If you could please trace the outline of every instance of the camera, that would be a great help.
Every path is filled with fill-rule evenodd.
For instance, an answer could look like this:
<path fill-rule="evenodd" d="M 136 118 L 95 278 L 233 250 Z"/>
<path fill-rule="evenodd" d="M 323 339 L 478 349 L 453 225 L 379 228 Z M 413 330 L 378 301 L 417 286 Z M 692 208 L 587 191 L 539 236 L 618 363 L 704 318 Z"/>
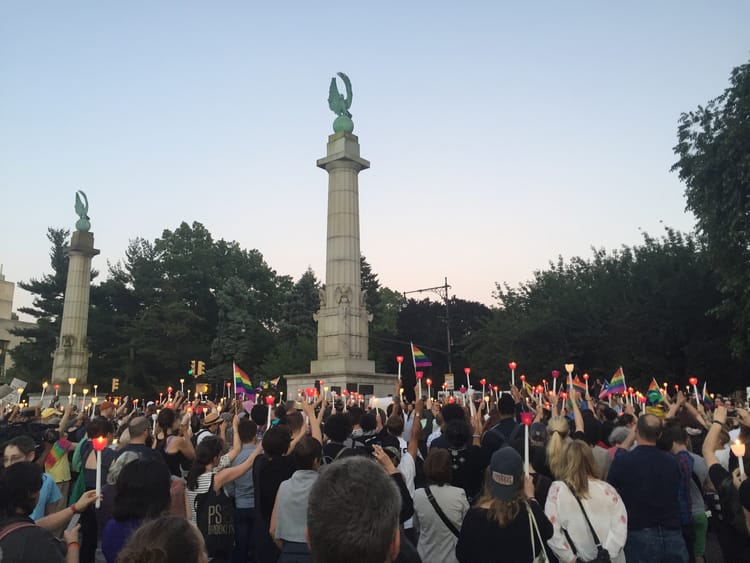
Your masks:
<path fill-rule="evenodd" d="M 59 431 L 55 428 L 47 428 L 42 435 L 42 440 L 47 443 L 54 444 L 60 439 L 60 435 Z"/>

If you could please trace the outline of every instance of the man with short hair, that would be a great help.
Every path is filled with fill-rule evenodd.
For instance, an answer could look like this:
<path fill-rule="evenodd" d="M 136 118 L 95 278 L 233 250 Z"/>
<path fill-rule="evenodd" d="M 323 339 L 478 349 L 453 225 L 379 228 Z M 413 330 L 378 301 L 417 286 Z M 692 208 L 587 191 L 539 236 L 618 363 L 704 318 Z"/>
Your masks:
<path fill-rule="evenodd" d="M 142 459 L 150 461 L 159 460 L 166 464 L 164 457 L 156 452 L 156 450 L 152 449 L 148 443 L 151 435 L 151 425 L 145 417 L 140 416 L 131 419 L 128 424 L 127 430 L 129 435 L 129 443 L 118 451 L 118 457 L 127 451 L 131 451 L 140 455 Z"/>
<path fill-rule="evenodd" d="M 680 485 L 680 471 L 677 461 L 672 455 L 657 448 L 656 444 L 662 429 L 661 419 L 648 413 L 638 419 L 636 427 L 637 448 L 614 457 L 608 475 L 608 480 L 618 491 L 626 507 L 628 515 L 628 535 L 625 547 L 625 556 L 628 563 L 649 563 L 658 561 L 680 563 L 688 563 L 688 553 L 681 531 L 678 492 Z"/>
<path fill-rule="evenodd" d="M 503 393 L 498 402 L 499 421 L 496 425 L 492 427 L 482 436 L 481 443 L 482 452 L 488 465 L 493 453 L 505 445 L 512 445 L 512 443 L 520 433 L 522 426 L 516 422 L 515 418 L 516 414 L 516 402 L 509 393 Z"/>
<path fill-rule="evenodd" d="M 345 458 L 324 467 L 312 488 L 309 498 L 306 535 L 315 563 L 338 563 L 342 561 L 355 561 L 359 563 L 390 563 L 398 556 L 400 545 L 399 520 L 401 508 L 401 496 L 394 482 L 382 468 L 367 458 L 357 456 Z"/>
<path fill-rule="evenodd" d="M 252 471 L 248 471 L 224 487 L 229 495 L 234 497 L 235 507 L 235 543 L 231 561 L 241 563 L 248 561 L 249 555 L 252 551 L 253 526 L 255 507 L 255 499 L 253 477 Z M 237 434 L 242 445 L 239 453 L 231 463 L 232 467 L 240 465 L 254 452 L 257 446 L 257 425 L 247 418 L 240 418 L 237 425 Z"/>

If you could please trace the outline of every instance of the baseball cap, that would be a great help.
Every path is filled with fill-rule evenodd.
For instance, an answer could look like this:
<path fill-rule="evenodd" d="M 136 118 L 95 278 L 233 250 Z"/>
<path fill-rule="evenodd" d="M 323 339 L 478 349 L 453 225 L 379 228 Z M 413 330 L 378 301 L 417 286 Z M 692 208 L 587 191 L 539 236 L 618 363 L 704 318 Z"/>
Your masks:
<path fill-rule="evenodd" d="M 60 411 L 51 407 L 49 407 L 42 410 L 40 415 L 42 419 L 47 418 L 54 416 L 60 416 L 63 414 Z"/>
<path fill-rule="evenodd" d="M 516 450 L 510 447 L 503 447 L 494 452 L 491 459 L 490 466 L 490 476 L 489 485 L 490 491 L 493 497 L 501 500 L 511 500 L 522 486 L 523 472 L 523 460 Z"/>
<path fill-rule="evenodd" d="M 540 422 L 531 424 L 529 428 L 529 437 L 531 442 L 542 444 L 546 442 L 547 436 L 547 429 L 545 424 Z"/>

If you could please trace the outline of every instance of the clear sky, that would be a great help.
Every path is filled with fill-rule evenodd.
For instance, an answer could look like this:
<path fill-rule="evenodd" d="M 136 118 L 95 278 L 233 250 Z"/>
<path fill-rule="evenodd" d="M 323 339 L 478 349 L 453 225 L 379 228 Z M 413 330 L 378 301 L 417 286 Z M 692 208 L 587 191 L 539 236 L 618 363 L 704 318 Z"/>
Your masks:
<path fill-rule="evenodd" d="M 353 81 L 355 133 L 372 168 L 360 175 L 361 247 L 383 284 L 401 292 L 441 284 L 445 275 L 457 296 L 491 304 L 495 282 L 520 283 L 558 256 L 590 255 L 590 246 L 611 248 L 640 242 L 639 228 L 659 235 L 661 223 L 688 231 L 694 220 L 684 212 L 683 188 L 671 168 L 679 114 L 722 93 L 732 68 L 750 59 L 750 3 L 745 1 L 575 2 L 248 2 L 162 1 L 154 2 L 0 2 L 0 262 L 9 281 L 25 280 L 49 272 L 47 226 L 74 228 L 74 192 L 81 188 L 88 194 L 93 232 L 102 254 L 93 261 L 97 269 L 122 258 L 130 237 L 154 238 L 183 221 L 204 223 L 213 235 L 259 249 L 273 269 L 296 278 L 309 266 L 324 277 L 327 176 L 314 162 L 323 155 L 334 116 L 327 107 L 328 83 L 337 70 L 347 72 Z M 29 303 L 29 296 L 17 289 L 16 306 Z"/>

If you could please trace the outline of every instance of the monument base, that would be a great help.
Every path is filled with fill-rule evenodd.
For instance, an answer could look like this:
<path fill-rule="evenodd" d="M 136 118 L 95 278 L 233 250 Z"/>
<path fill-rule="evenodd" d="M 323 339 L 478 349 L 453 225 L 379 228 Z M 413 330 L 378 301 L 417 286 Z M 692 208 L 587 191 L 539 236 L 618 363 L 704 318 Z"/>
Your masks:
<path fill-rule="evenodd" d="M 88 363 L 90 352 L 88 348 L 79 348 L 65 346 L 56 348 L 53 357 L 53 370 L 51 378 L 52 384 L 56 383 L 61 385 L 62 390 L 68 385 L 68 378 L 75 377 L 78 384 L 83 384 L 87 382 L 88 368 Z"/>
<path fill-rule="evenodd" d="M 394 374 L 381 374 L 370 372 L 351 372 L 343 373 L 328 372 L 324 373 L 317 373 L 284 375 L 287 385 L 288 398 L 296 398 L 299 392 L 304 394 L 304 390 L 315 386 L 315 382 L 322 379 L 326 387 L 340 395 L 342 390 L 357 392 L 365 396 L 385 397 L 394 394 L 395 387 L 398 377 Z"/>

